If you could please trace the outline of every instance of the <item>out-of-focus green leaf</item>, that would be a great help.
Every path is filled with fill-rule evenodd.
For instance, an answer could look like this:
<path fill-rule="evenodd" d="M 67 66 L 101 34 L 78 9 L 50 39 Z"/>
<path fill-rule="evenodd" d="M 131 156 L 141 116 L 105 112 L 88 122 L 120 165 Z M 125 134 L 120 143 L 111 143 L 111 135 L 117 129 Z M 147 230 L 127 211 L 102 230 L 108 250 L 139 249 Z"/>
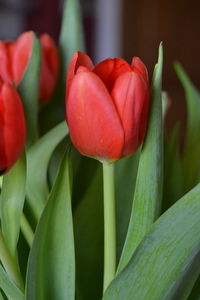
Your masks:
<path fill-rule="evenodd" d="M 44 300 L 49 299 L 70 300 L 74 300 L 75 294 L 75 264 L 73 228 L 71 206 L 70 176 L 69 163 L 69 148 L 61 163 L 59 172 L 45 208 L 36 229 L 34 241 L 30 253 L 28 265 L 26 288 L 26 300 Z"/>
<path fill-rule="evenodd" d="M 37 221 L 38 220 L 45 205 L 48 193 L 47 178 L 47 173 L 49 161 L 53 152 L 56 147 L 60 142 L 68 133 L 68 129 L 65 121 L 64 121 L 58 125 L 46 134 L 41 138 L 28 150 L 27 155 L 27 202 L 30 207 Z"/>
<path fill-rule="evenodd" d="M 167 113 L 168 109 L 168 96 L 167 92 L 163 91 L 162 94 L 162 108 L 163 118 L 164 120 Z"/>
<path fill-rule="evenodd" d="M 151 226 L 151 230 L 146 235 L 133 255 L 127 266 L 113 281 L 105 293 L 103 300 L 119 300 L 123 299 L 130 300 L 136 299 L 145 300 L 175 299 L 182 300 L 186 300 L 200 272 L 200 232 L 199 228 L 200 218 L 200 183 L 198 185 L 170 208 Z"/>
<path fill-rule="evenodd" d="M 162 44 L 160 45 L 158 63 L 155 68 L 151 88 L 151 108 L 147 133 L 141 151 L 136 182 L 133 204 L 131 216 L 127 236 L 118 268 L 118 272 L 124 268 L 130 259 L 138 245 L 147 231 L 149 230 L 151 225 L 159 215 L 160 211 L 162 196 L 163 165 L 163 123 L 162 114 L 161 91 L 163 56 Z"/>
<path fill-rule="evenodd" d="M 188 191 L 200 181 L 200 158 L 199 160 L 200 154 L 200 94 L 199 92 L 192 83 L 181 65 L 177 62 L 175 65 L 175 70 L 183 86 L 185 92 L 187 107 L 187 121 L 186 138 L 184 147 L 183 160 L 184 189 L 184 193 Z"/>
<path fill-rule="evenodd" d="M 133 197 L 137 172 L 140 153 L 141 149 L 140 149 L 135 153 L 128 157 L 121 159 L 115 163 L 115 187 L 116 209 L 116 223 L 117 229 L 116 227 L 117 237 L 117 260 L 119 261 L 123 247 L 127 232 L 130 218 L 132 205 L 133 201 Z"/>
<path fill-rule="evenodd" d="M 24 295 L 10 279 L 9 279 L 7 274 L 1 265 L 0 266 L 0 287 L 9 299 L 16 300 L 23 300 L 25 299 Z M 4 299 L 3 296 L 0 296 L 1 297 L 3 297 L 0 299 Z"/>
<path fill-rule="evenodd" d="M 41 54 L 40 43 L 38 39 L 34 33 L 33 34 L 34 38 L 31 56 L 23 77 L 18 88 L 21 97 L 23 102 L 24 110 L 26 119 L 27 133 L 27 145 L 29 146 L 37 139 L 38 131 L 38 111 L 39 89 L 40 78 L 41 60 Z"/>
<path fill-rule="evenodd" d="M 200 300 L 200 277 L 199 275 L 198 279 L 197 279 L 195 284 L 191 292 L 189 298 L 188 296 L 188 300 Z"/>
<path fill-rule="evenodd" d="M 76 278 L 78 299 L 93 300 L 101 299 L 103 282 L 103 244 L 104 240 L 103 233 L 103 208 L 102 167 L 100 163 L 94 160 L 93 161 L 96 166 L 96 173 L 90 177 L 90 184 L 88 188 L 82 196 L 82 199 L 78 202 L 74 212 L 74 226 L 76 257 Z M 86 176 L 88 176 L 86 167 L 84 170 Z M 78 181 L 77 183 L 77 190 L 78 188 Z"/>
<path fill-rule="evenodd" d="M 65 0 L 64 5 L 63 12 L 63 16 L 61 28 L 60 39 L 59 41 L 61 57 L 62 67 L 62 82 L 65 82 L 67 68 L 69 61 L 71 58 L 74 52 L 79 51 L 84 51 L 85 47 L 84 45 L 83 28 L 83 24 L 81 18 L 81 10 L 79 0 Z"/>
<path fill-rule="evenodd" d="M 178 122 L 174 127 L 170 136 L 166 136 L 165 141 L 164 154 L 164 174 L 163 197 L 163 206 L 164 210 L 166 209 L 178 200 L 183 194 L 182 170 L 180 156 L 180 147 L 179 143 L 180 131 L 180 127 Z"/>
<path fill-rule="evenodd" d="M 11 253 L 14 258 L 16 256 L 16 252 L 19 235 L 20 229 L 21 217 L 23 209 L 25 196 L 26 178 L 26 158 L 23 154 L 20 159 L 19 159 L 8 173 L 3 177 L 3 181 L 1 199 L 1 225 L 4 237 Z"/>

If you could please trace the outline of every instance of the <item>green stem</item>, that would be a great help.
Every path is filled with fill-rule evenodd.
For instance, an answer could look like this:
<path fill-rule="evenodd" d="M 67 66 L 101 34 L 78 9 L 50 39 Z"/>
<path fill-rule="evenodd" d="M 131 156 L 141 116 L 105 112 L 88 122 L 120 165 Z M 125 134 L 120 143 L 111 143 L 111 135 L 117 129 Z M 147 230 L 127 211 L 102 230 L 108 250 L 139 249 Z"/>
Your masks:
<path fill-rule="evenodd" d="M 103 291 L 105 291 L 107 287 L 114 277 L 116 269 L 116 235 L 115 212 L 115 207 L 114 184 L 114 164 L 104 162 L 103 165 L 103 175 L 104 197 L 104 276 Z"/>
<path fill-rule="evenodd" d="M 33 242 L 34 234 L 32 229 L 29 223 L 24 214 L 22 214 L 21 217 L 21 230 L 30 248 L 31 248 Z"/>
<path fill-rule="evenodd" d="M 22 291 L 24 291 L 24 286 L 22 278 L 20 272 L 18 264 L 14 258 L 11 255 L 3 237 L 1 230 L 0 231 L 0 259 L 8 275 L 13 281 L 21 290 Z"/>

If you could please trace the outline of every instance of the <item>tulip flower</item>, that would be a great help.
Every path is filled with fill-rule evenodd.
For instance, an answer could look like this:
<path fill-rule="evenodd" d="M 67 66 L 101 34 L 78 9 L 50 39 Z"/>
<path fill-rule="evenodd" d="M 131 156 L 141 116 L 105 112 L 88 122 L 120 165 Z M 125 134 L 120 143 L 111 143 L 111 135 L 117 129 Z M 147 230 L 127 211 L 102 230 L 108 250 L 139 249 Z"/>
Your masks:
<path fill-rule="evenodd" d="M 81 52 L 76 52 L 71 59 L 68 70 L 67 79 L 66 104 L 66 116 L 71 138 L 74 145 L 82 154 L 96 158 L 102 161 L 105 160 L 112 161 L 131 154 L 137 150 L 144 138 L 147 126 L 149 106 L 149 97 L 148 74 L 145 65 L 138 57 L 134 57 L 130 65 L 122 59 L 116 58 L 113 59 L 109 58 L 101 62 L 95 66 L 87 55 Z"/>
<path fill-rule="evenodd" d="M 51 37 L 48 34 L 44 34 L 40 36 L 41 47 L 42 49 L 42 64 L 41 68 L 40 89 L 40 99 L 42 102 L 50 100 L 51 97 L 55 89 L 58 78 L 59 72 L 59 60 L 57 48 L 55 43 Z"/>
<path fill-rule="evenodd" d="M 20 35 L 18 39 L 14 42 L 11 41 L 7 42 L 0 41 L 0 75 L 3 80 L 8 83 L 14 83 L 18 86 L 23 76 L 29 61 L 31 55 L 33 44 L 34 36 L 32 31 L 26 32 Z M 43 102 L 50 100 L 52 96 L 55 89 L 58 77 L 59 71 L 59 60 L 58 53 L 56 45 L 50 36 L 44 33 L 40 38 L 42 57 L 41 65 L 40 86 L 40 101 Z"/>
<path fill-rule="evenodd" d="M 26 130 L 25 121 L 22 103 L 20 98 L 16 90 L 13 86 L 8 83 L 4 83 L 0 80 L 0 173 L 1 175 L 8 171 L 17 160 L 22 153 L 24 148 L 26 135 Z"/>

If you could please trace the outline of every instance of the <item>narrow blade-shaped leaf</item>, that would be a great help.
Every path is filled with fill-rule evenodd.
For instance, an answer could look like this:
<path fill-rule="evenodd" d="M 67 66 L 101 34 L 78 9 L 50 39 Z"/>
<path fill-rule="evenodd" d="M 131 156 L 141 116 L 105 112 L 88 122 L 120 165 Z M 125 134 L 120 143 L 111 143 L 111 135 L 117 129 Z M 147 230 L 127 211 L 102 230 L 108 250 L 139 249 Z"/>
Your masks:
<path fill-rule="evenodd" d="M 161 205 L 162 193 L 163 165 L 163 126 L 162 113 L 161 90 L 163 55 L 162 45 L 160 45 L 158 63 L 155 68 L 154 74 L 151 87 L 151 108 L 147 133 L 145 139 L 140 156 L 133 203 L 132 211 L 127 236 L 118 269 L 119 272 L 123 269 L 130 259 L 136 248 L 151 225 L 159 215 Z"/>
<path fill-rule="evenodd" d="M 116 223 L 117 229 L 116 227 L 117 237 L 117 260 L 119 261 L 125 240 L 128 228 L 133 200 L 133 196 L 134 192 L 139 160 L 141 148 L 137 152 L 132 155 L 119 160 L 115 164 L 115 180 L 116 214 Z"/>
<path fill-rule="evenodd" d="M 186 300 L 200 272 L 200 232 L 199 228 L 200 216 L 200 183 L 198 185 L 170 208 L 153 224 L 150 231 L 144 238 L 135 252 L 127 266 L 113 281 L 105 293 L 103 300 L 119 300 L 123 299 L 130 300 L 136 299 L 145 300 L 158 300 L 162 299 L 169 300 L 175 299 L 182 300 Z"/>
<path fill-rule="evenodd" d="M 23 209 L 25 197 L 26 177 L 26 160 L 25 155 L 22 155 L 20 159 L 19 159 L 8 173 L 3 177 L 3 181 L 1 199 L 1 225 L 4 237 L 6 241 L 10 251 L 14 258 L 16 254 L 16 250 L 19 236 L 20 229 L 21 217 Z"/>
<path fill-rule="evenodd" d="M 81 10 L 79 0 L 65 0 L 64 5 L 63 11 L 63 15 L 61 29 L 59 44 L 60 45 L 61 59 L 63 68 L 62 73 L 62 81 L 64 81 L 65 83 L 66 77 L 66 73 L 68 64 L 74 52 L 79 51 L 84 51 L 85 45 L 84 47 L 83 25 L 81 17 Z"/>
<path fill-rule="evenodd" d="M 103 282 L 103 243 L 104 239 L 103 234 L 103 206 L 102 167 L 99 162 L 94 161 L 96 165 L 96 172 L 90 178 L 90 184 L 82 197 L 79 201 L 74 212 L 74 230 L 75 238 L 76 260 L 76 291 L 80 299 L 96 300 L 101 299 Z M 87 169 L 84 169 L 86 177 L 88 171 Z M 78 190 L 78 185 L 76 187 Z"/>
<path fill-rule="evenodd" d="M 164 151 L 164 172 L 163 205 L 163 209 L 165 210 L 173 204 L 179 199 L 180 199 L 183 194 L 183 187 L 182 168 L 181 164 L 179 139 L 180 137 L 180 127 L 178 122 L 174 127 L 170 135 L 166 136 L 164 146 L 165 144 Z"/>
<path fill-rule="evenodd" d="M 25 299 L 24 295 L 10 279 L 9 279 L 7 274 L 1 265 L 0 266 L 0 287 L 9 299 L 18 300 L 23 300 Z M 3 296 L 2 299 L 4 299 Z"/>
<path fill-rule="evenodd" d="M 183 159 L 183 164 L 184 186 L 184 192 L 188 191 L 200 181 L 200 158 L 199 160 L 200 152 L 200 94 L 187 75 L 180 63 L 175 63 L 175 69 L 177 74 L 183 86 L 185 92 L 187 108 L 187 121 L 186 136 L 184 148 Z"/>
<path fill-rule="evenodd" d="M 74 247 L 73 226 L 72 222 L 71 199 L 70 183 L 69 156 L 69 148 L 61 163 L 57 178 L 53 187 L 47 204 L 37 227 L 33 244 L 30 254 L 28 265 L 26 289 L 26 300 L 44 300 L 49 299 L 70 300 L 74 300 L 75 292 L 75 268 Z"/>
<path fill-rule="evenodd" d="M 68 131 L 67 126 L 65 121 L 64 121 L 58 125 L 46 134 L 41 138 L 31 147 L 27 153 L 27 197 L 28 205 L 30 206 L 35 218 L 38 220 L 45 205 L 48 193 L 47 180 L 47 172 L 49 161 L 54 150 L 61 140 L 67 135 Z"/>
<path fill-rule="evenodd" d="M 33 32 L 34 37 L 32 51 L 31 56 L 23 77 L 18 88 L 20 95 L 22 99 L 25 113 L 27 130 L 27 145 L 29 146 L 36 140 L 38 133 L 38 110 L 39 90 L 40 76 L 41 60 L 41 56 L 40 43 L 38 39 Z"/>

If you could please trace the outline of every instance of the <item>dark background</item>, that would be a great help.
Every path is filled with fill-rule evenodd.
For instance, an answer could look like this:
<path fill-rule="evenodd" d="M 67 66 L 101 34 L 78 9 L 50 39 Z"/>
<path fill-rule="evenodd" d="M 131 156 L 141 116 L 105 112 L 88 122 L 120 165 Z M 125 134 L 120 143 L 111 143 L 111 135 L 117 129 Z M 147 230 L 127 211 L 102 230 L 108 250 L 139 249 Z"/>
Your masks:
<path fill-rule="evenodd" d="M 135 55 L 140 57 L 146 64 L 151 75 L 155 63 L 157 59 L 157 52 L 160 41 L 163 41 L 164 47 L 164 68 L 163 89 L 167 91 L 171 100 L 171 106 L 167 118 L 167 126 L 169 130 L 173 125 L 176 119 L 182 119 L 182 133 L 184 129 L 186 117 L 186 111 L 183 91 L 174 71 L 173 66 L 174 59 L 180 61 L 188 73 L 195 84 L 200 87 L 199 69 L 200 39 L 200 22 L 199 18 L 200 10 L 200 1 L 173 0 L 175 1 L 154 0 L 82 0 L 81 2 L 87 47 L 87 51 L 91 55 L 95 62 L 97 62 L 109 56 L 120 56 L 129 61 Z M 52 35 L 56 41 L 58 39 L 61 21 L 63 2 L 62 0 L 0 0 L 0 39 L 14 39 L 22 32 L 26 30 L 33 30 L 40 34 L 46 32 Z"/>

